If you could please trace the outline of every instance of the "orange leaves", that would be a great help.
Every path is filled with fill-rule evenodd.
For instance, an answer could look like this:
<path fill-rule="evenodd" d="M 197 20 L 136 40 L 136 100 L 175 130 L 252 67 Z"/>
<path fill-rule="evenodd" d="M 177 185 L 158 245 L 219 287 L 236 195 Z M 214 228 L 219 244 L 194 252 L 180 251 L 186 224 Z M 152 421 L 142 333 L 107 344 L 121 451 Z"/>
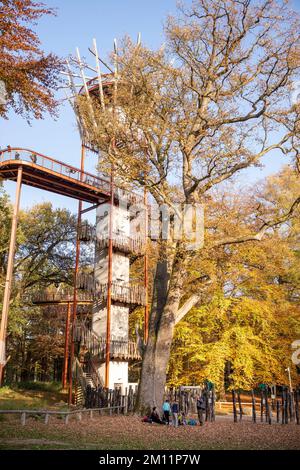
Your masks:
<path fill-rule="evenodd" d="M 54 114 L 57 103 L 54 97 L 54 92 L 59 82 L 58 73 L 62 66 L 62 61 L 54 54 L 45 55 L 40 48 L 40 41 L 37 35 L 30 27 L 41 17 L 45 15 L 54 14 L 54 10 L 44 7 L 43 3 L 37 3 L 30 0 L 5 0 L 1 2 L 0 19 L 0 28 L 1 32 L 0 41 L 0 79 L 5 83 L 8 101 L 6 107 L 0 108 L 0 116 L 6 117 L 9 108 L 13 108 L 15 112 L 29 119 L 32 115 L 36 118 L 41 119 L 46 111 Z"/>

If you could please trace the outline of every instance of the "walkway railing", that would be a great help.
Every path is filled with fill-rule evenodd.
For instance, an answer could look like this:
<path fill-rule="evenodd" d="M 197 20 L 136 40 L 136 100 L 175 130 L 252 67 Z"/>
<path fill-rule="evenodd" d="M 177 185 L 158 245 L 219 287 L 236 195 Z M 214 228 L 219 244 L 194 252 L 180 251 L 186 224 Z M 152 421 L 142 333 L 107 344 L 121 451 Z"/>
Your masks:
<path fill-rule="evenodd" d="M 43 303 L 60 302 L 73 302 L 74 296 L 73 290 L 65 290 L 60 292 L 54 291 L 40 291 L 30 294 L 25 295 L 23 300 L 35 304 Z M 82 302 L 93 302 L 93 296 L 90 292 L 77 291 L 77 301 Z"/>
<path fill-rule="evenodd" d="M 111 189 L 110 182 L 89 173 L 67 164 L 29 149 L 16 148 L 0 149 L 0 162 L 3 162 L 13 160 L 30 163 L 51 171 L 65 177 L 67 177 L 77 182 L 80 182 L 104 192 L 109 196 Z"/>
<path fill-rule="evenodd" d="M 113 281 L 111 288 L 111 294 L 112 300 L 123 303 L 128 304 L 138 305 L 145 306 L 145 290 L 144 286 L 137 285 L 131 284 L 133 285 L 127 284 L 119 284 Z M 108 292 L 108 288 L 107 284 L 99 284 L 96 294 L 97 298 L 106 299 Z"/>
<path fill-rule="evenodd" d="M 97 356 L 101 361 L 105 359 L 106 346 L 106 342 L 105 338 L 100 337 L 93 331 L 88 329 L 83 325 L 76 325 L 75 334 L 75 340 L 82 343 L 88 350 L 92 356 Z M 139 351 L 136 343 L 132 341 L 128 341 L 120 339 L 112 339 L 110 343 L 110 356 L 116 359 L 131 360 L 141 360 L 141 355 Z"/>
<path fill-rule="evenodd" d="M 55 159 L 29 149 L 14 147 L 9 147 L 4 149 L 0 149 L 0 164 L 8 161 L 12 161 L 29 163 L 49 171 L 64 178 L 68 178 L 75 181 L 86 185 L 108 196 L 111 194 L 111 185 L 109 179 L 102 178 Z M 143 196 L 140 195 L 119 187 L 115 187 L 114 195 L 116 200 L 126 201 L 130 204 L 143 204 Z"/>
<path fill-rule="evenodd" d="M 144 306 L 146 299 L 145 291 L 145 287 L 138 284 L 133 284 L 112 282 L 111 289 L 111 297 L 113 301 L 122 303 L 130 305 L 137 305 Z M 108 291 L 108 287 L 107 283 L 102 284 L 94 280 L 93 274 L 89 273 L 79 273 L 77 277 L 77 288 L 93 293 L 95 300 L 103 300 L 107 299 Z"/>
<path fill-rule="evenodd" d="M 140 236 L 136 236 L 132 237 L 117 233 L 113 231 L 112 236 L 113 247 L 121 252 L 126 253 L 131 253 L 135 254 L 140 255 L 144 254 L 145 250 L 145 238 Z M 109 239 L 108 235 L 97 235 L 95 227 L 87 223 L 82 223 L 79 229 L 79 237 L 81 241 L 86 242 L 95 242 L 99 249 L 103 249 L 108 248 L 109 243 Z"/>

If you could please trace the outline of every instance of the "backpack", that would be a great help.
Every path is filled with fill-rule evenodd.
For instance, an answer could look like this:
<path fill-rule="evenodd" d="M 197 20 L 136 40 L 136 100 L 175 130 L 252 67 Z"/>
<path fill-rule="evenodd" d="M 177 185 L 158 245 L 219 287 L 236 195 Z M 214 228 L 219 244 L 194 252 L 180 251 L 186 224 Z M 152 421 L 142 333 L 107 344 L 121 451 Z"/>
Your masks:
<path fill-rule="evenodd" d="M 195 420 L 193 419 L 189 419 L 187 424 L 192 426 L 196 426 L 197 424 Z"/>

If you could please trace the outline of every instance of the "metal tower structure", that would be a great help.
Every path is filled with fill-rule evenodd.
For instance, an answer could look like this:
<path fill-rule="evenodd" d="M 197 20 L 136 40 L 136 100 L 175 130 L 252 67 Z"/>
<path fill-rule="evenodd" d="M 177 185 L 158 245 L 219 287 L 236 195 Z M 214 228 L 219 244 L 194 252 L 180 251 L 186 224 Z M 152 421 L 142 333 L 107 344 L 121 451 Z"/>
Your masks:
<path fill-rule="evenodd" d="M 108 108 L 115 114 L 118 83 L 118 66 L 116 60 L 113 71 L 99 56 L 95 39 L 92 47 L 90 51 L 95 59 L 97 65 L 93 68 L 82 62 L 78 48 L 77 57 L 72 59 L 79 70 L 79 74 L 72 71 L 68 62 L 68 85 L 71 95 L 67 97 L 75 113 L 82 142 L 80 168 L 74 167 L 52 158 L 27 149 L 9 147 L 0 151 L 0 176 L 17 182 L 16 198 L 13 216 L 0 334 L 0 385 L 6 361 L 5 345 L 10 295 L 13 276 L 13 266 L 19 205 L 22 184 L 28 185 L 73 198 L 78 199 L 78 209 L 74 285 L 72 300 L 61 299 L 68 307 L 67 317 L 63 382 L 66 383 L 66 374 L 69 367 L 69 404 L 73 398 L 74 365 L 76 365 L 77 377 L 82 385 L 86 385 L 84 368 L 88 362 L 92 386 L 119 387 L 126 388 L 128 384 L 128 365 L 131 360 L 140 360 L 141 356 L 136 344 L 129 340 L 128 320 L 130 312 L 137 306 L 144 308 L 144 343 L 148 340 L 148 260 L 147 253 L 148 211 L 147 194 L 137 194 L 123 189 L 112 167 L 109 175 L 94 175 L 85 171 L 86 149 L 92 151 L 97 157 L 102 151 L 91 138 L 78 109 L 77 102 L 78 97 L 82 96 L 86 97 L 93 120 L 91 98 L 98 100 L 101 110 Z M 76 322 L 77 308 L 81 301 L 80 288 L 90 292 L 93 300 L 93 315 L 90 327 Z M 95 263 L 93 273 L 90 277 L 80 272 L 80 242 L 95 242 Z M 132 257 L 144 259 L 143 280 L 139 285 L 131 283 L 130 269 Z M 96 208 L 96 223 L 88 237 L 84 231 L 83 214 Z M 86 67 L 94 72 L 94 78 L 86 78 L 85 71 Z M 104 64 L 110 72 L 102 75 L 100 68 Z M 139 232 L 132 233 L 131 226 L 139 227 Z M 48 299 L 48 303 L 55 303 L 58 299 Z M 83 203 L 90 203 L 89 207 L 83 208 Z M 111 145 L 120 145 L 120 142 L 112 142 Z M 74 84 L 79 77 L 80 83 Z"/>
<path fill-rule="evenodd" d="M 86 147 L 82 146 L 81 169 L 31 150 L 11 147 L 0 150 L 0 177 L 17 182 L 16 196 L 13 215 L 0 333 L 0 374 L 2 382 L 4 368 L 7 362 L 5 351 L 10 294 L 13 278 L 13 266 L 18 216 L 22 184 L 24 184 L 77 199 L 79 203 L 74 284 L 74 290 L 63 294 L 45 292 L 39 293 L 31 302 L 37 306 L 58 304 L 67 306 L 65 348 L 63 379 L 64 386 L 67 380 L 67 372 L 69 368 L 69 401 L 72 402 L 73 394 L 74 363 L 79 364 L 76 370 L 81 379 L 89 377 L 90 384 L 94 386 L 105 385 L 109 387 L 117 383 L 127 385 L 128 361 L 141 359 L 136 343 L 128 340 L 128 313 L 135 306 L 144 306 L 146 312 L 146 285 L 137 287 L 127 283 L 125 277 L 119 280 L 117 273 L 121 258 L 129 270 L 129 254 L 146 257 L 145 241 L 121 233 L 118 219 L 122 212 L 107 211 L 110 207 L 115 211 L 119 211 L 120 200 L 124 198 L 132 205 L 142 201 L 142 197 L 115 186 L 112 180 L 104 179 L 84 171 L 83 161 Z M 92 283 L 83 282 L 86 293 L 82 293 L 80 288 L 81 276 L 79 267 L 80 242 L 85 241 L 95 241 L 96 256 L 95 277 Z M 82 304 L 92 304 L 94 313 L 93 328 L 76 323 L 77 309 Z M 96 228 L 88 236 L 81 220 L 83 214 L 96 208 L 98 212 Z M 75 350 L 79 351 L 81 346 L 90 357 L 89 370 L 84 373 L 78 360 L 75 361 Z M 114 382 L 118 368 L 126 371 L 120 378 L 123 382 Z M 127 334 L 122 336 L 114 334 L 117 323 Z M 122 322 L 117 313 L 123 308 L 124 313 Z M 90 204 L 83 210 L 83 202 Z M 106 232 L 103 225 L 107 225 Z"/>

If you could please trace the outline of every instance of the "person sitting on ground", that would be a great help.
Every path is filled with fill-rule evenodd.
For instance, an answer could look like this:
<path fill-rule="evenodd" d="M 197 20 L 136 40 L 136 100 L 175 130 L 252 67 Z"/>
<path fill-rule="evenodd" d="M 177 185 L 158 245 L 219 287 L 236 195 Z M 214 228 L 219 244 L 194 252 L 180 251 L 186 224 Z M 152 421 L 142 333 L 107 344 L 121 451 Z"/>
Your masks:
<path fill-rule="evenodd" d="M 167 398 L 163 404 L 163 413 L 164 419 L 167 425 L 171 424 L 170 423 L 169 421 L 171 408 L 170 409 L 170 404 L 168 399 Z"/>
<path fill-rule="evenodd" d="M 152 420 L 149 416 L 145 416 L 142 418 L 142 422 L 148 423 L 152 423 Z"/>
<path fill-rule="evenodd" d="M 171 410 L 172 410 L 173 425 L 176 427 L 178 427 L 178 421 L 179 405 L 177 401 L 175 400 L 172 404 Z"/>
<path fill-rule="evenodd" d="M 159 424 L 163 424 L 162 420 L 161 420 L 156 407 L 153 407 L 150 417 L 151 421 Z"/>

